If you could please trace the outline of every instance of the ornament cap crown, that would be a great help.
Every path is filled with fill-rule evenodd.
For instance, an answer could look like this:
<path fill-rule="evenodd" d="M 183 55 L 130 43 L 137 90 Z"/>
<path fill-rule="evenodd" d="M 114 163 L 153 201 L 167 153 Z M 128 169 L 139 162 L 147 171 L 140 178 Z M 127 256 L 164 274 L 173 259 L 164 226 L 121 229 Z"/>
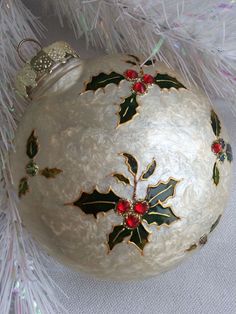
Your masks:
<path fill-rule="evenodd" d="M 25 64 L 22 69 L 18 72 L 15 83 L 16 91 L 22 96 L 28 98 L 33 88 L 35 88 L 38 84 L 39 80 L 46 76 L 51 74 L 58 66 L 66 63 L 73 58 L 79 58 L 79 56 L 71 47 L 68 43 L 61 41 L 56 42 L 46 47 L 41 47 L 40 43 L 32 39 L 23 39 L 19 44 L 17 49 L 20 59 L 25 62 Z M 21 53 L 21 48 L 24 43 L 29 41 L 32 42 L 37 43 L 41 49 L 37 53 L 37 54 L 27 61 L 24 58 Z"/>

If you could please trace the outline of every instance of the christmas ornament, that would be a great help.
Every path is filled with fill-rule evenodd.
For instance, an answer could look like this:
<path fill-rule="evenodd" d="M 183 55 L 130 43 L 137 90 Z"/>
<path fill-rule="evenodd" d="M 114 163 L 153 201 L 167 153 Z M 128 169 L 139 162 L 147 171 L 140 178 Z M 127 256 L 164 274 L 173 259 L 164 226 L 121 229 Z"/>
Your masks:
<path fill-rule="evenodd" d="M 142 57 L 135 55 L 122 55 L 106 56 L 91 60 L 81 60 L 67 43 L 59 42 L 41 50 L 25 66 L 18 76 L 17 84 L 18 92 L 32 100 L 20 124 L 15 139 L 16 150 L 11 156 L 11 166 L 14 183 L 20 202 L 21 216 L 25 226 L 48 253 L 75 269 L 98 277 L 119 280 L 146 278 L 167 270 L 177 264 L 207 242 L 208 235 L 215 228 L 221 217 L 227 198 L 231 172 L 232 152 L 228 135 L 217 114 L 211 107 L 207 99 L 198 91 L 188 87 L 181 77 L 156 60 L 144 62 Z"/>

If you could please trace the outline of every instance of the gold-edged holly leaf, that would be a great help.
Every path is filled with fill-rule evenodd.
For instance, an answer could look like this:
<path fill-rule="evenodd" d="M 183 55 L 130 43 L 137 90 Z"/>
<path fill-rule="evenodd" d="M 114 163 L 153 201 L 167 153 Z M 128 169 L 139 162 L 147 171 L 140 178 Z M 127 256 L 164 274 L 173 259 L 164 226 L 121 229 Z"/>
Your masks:
<path fill-rule="evenodd" d="M 108 74 L 102 72 L 102 73 L 99 74 L 95 76 L 93 76 L 90 82 L 86 84 L 85 91 L 91 90 L 95 91 L 100 88 L 104 88 L 107 85 L 112 83 L 118 85 L 121 81 L 125 79 L 124 76 L 115 72 L 112 72 Z"/>
<path fill-rule="evenodd" d="M 21 197 L 21 196 L 26 194 L 29 190 L 29 186 L 27 177 L 23 177 L 20 181 L 19 183 L 18 190 L 18 195 L 20 199 Z"/>
<path fill-rule="evenodd" d="M 222 216 L 223 215 L 219 215 L 219 216 L 216 221 L 212 224 L 210 231 L 211 232 L 217 227 L 219 223 Z"/>
<path fill-rule="evenodd" d="M 176 186 L 179 181 L 176 180 L 172 178 L 171 177 L 168 181 L 164 182 L 161 181 L 159 182 L 155 185 L 148 185 L 146 199 L 149 203 L 150 208 L 152 208 L 156 206 L 161 202 L 163 203 L 164 202 L 168 199 L 172 197 L 174 197 Z"/>
<path fill-rule="evenodd" d="M 212 177 L 214 182 L 216 186 L 219 184 L 220 177 L 220 173 L 218 168 L 217 163 L 215 163 L 213 169 L 213 175 Z"/>
<path fill-rule="evenodd" d="M 233 161 L 233 157 L 232 148 L 230 144 L 227 144 L 226 149 L 226 153 L 227 159 L 230 163 L 231 162 Z"/>
<path fill-rule="evenodd" d="M 147 168 L 142 174 L 140 178 L 142 180 L 147 180 L 154 172 L 156 168 L 156 161 L 153 159 L 151 163 L 147 166 Z"/>
<path fill-rule="evenodd" d="M 138 168 L 138 163 L 136 159 L 130 154 L 126 153 L 122 153 L 121 156 L 122 154 L 125 158 L 126 165 L 128 166 L 128 170 L 132 173 L 131 174 L 135 176 L 137 174 Z"/>
<path fill-rule="evenodd" d="M 149 233 L 144 227 L 141 223 L 137 228 L 132 231 L 132 235 L 131 236 L 129 242 L 135 244 L 142 252 L 147 242 L 148 244 L 148 239 Z"/>
<path fill-rule="evenodd" d="M 221 128 L 221 124 L 219 119 L 217 115 L 214 111 L 215 110 L 211 110 L 211 122 L 212 128 L 214 133 L 217 137 L 220 136 Z"/>
<path fill-rule="evenodd" d="M 120 110 L 118 114 L 119 116 L 119 122 L 118 126 L 131 120 L 137 114 L 137 110 L 136 110 L 139 106 L 138 102 L 137 101 L 136 96 L 137 95 L 133 94 L 132 95 L 124 99 L 123 103 L 120 104 Z"/>
<path fill-rule="evenodd" d="M 32 159 L 37 155 L 39 148 L 38 139 L 36 135 L 35 134 L 35 130 L 33 130 L 27 141 L 26 149 L 26 153 L 29 158 Z"/>
<path fill-rule="evenodd" d="M 132 230 L 126 228 L 122 225 L 119 225 L 114 227 L 112 232 L 109 234 L 108 243 L 110 250 L 112 250 L 116 244 L 120 243 L 126 238 L 131 235 L 132 231 Z"/>
<path fill-rule="evenodd" d="M 115 194 L 111 188 L 107 193 L 101 193 L 95 189 L 92 193 L 89 193 L 83 192 L 79 198 L 71 204 L 66 204 L 69 205 L 73 205 L 79 207 L 84 213 L 88 214 L 92 214 L 96 219 L 96 215 L 100 212 L 106 212 L 112 209 L 115 209 L 116 203 L 119 201 L 120 197 Z"/>
<path fill-rule="evenodd" d="M 63 171 L 62 170 L 57 168 L 49 168 L 48 167 L 44 168 L 44 169 L 40 171 L 40 174 L 46 178 L 54 178 L 59 174 Z"/>
<path fill-rule="evenodd" d="M 151 59 L 147 60 L 144 64 L 145 66 L 149 66 L 155 64 L 156 60 L 154 59 Z"/>
<path fill-rule="evenodd" d="M 128 185 L 130 184 L 130 180 L 122 174 L 118 173 L 115 173 L 111 175 L 116 178 L 118 182 L 120 182 L 124 184 L 124 185 Z"/>
<path fill-rule="evenodd" d="M 148 213 L 147 213 L 143 216 L 143 220 L 144 220 L 149 224 L 155 224 L 159 226 L 163 224 L 169 225 L 175 221 L 179 219 L 173 212 L 170 206 L 168 206 L 166 207 L 160 204 L 157 204 L 149 209 Z"/>
<path fill-rule="evenodd" d="M 186 90 L 186 87 L 175 78 L 168 75 L 169 74 L 164 74 L 158 73 L 155 77 L 155 82 L 161 89 L 166 88 L 168 89 L 173 88 L 179 89 L 180 88 L 185 88 Z"/>
<path fill-rule="evenodd" d="M 136 64 L 139 64 L 140 63 L 140 59 L 136 56 L 132 54 L 128 54 L 128 56 L 132 57 L 136 62 Z"/>

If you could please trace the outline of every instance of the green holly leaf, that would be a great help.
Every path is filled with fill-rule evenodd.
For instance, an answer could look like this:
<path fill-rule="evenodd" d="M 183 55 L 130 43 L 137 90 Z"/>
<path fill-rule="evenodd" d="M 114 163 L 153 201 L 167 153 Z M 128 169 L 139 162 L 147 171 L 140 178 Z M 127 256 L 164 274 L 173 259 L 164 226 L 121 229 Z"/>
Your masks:
<path fill-rule="evenodd" d="M 109 234 L 108 244 L 111 251 L 114 247 L 116 245 L 119 243 L 120 243 L 127 237 L 131 235 L 132 231 L 132 230 L 126 228 L 122 225 L 118 226 L 116 226 L 112 229 L 114 230 Z"/>
<path fill-rule="evenodd" d="M 212 177 L 215 184 L 216 185 L 220 184 L 219 183 L 220 177 L 220 173 L 218 168 L 217 163 L 215 163 L 213 169 L 213 175 Z"/>
<path fill-rule="evenodd" d="M 216 113 L 212 110 L 211 111 L 211 123 L 214 134 L 218 137 L 220 135 L 221 129 L 221 124 L 219 119 Z"/>
<path fill-rule="evenodd" d="M 216 228 L 219 223 L 222 216 L 223 215 L 219 215 L 219 216 L 216 221 L 212 224 L 210 231 L 211 232 Z"/>
<path fill-rule="evenodd" d="M 48 167 L 44 168 L 44 169 L 40 171 L 40 174 L 46 178 L 54 178 L 59 174 L 63 171 L 62 170 L 57 168 L 49 168 Z"/>
<path fill-rule="evenodd" d="M 149 66 L 155 64 L 156 60 L 154 59 L 151 59 L 147 60 L 144 64 L 145 66 Z"/>
<path fill-rule="evenodd" d="M 137 114 L 137 110 L 136 110 L 139 106 L 138 102 L 137 101 L 136 96 L 137 95 L 133 94 L 132 95 L 126 98 L 123 103 L 120 104 L 120 110 L 118 114 L 119 116 L 119 122 L 118 126 L 127 122 L 133 119 L 136 114 Z"/>
<path fill-rule="evenodd" d="M 29 186 L 27 177 L 24 177 L 20 180 L 18 190 L 18 195 L 20 199 L 21 197 L 21 196 L 26 194 L 29 190 Z"/>
<path fill-rule="evenodd" d="M 106 212 L 112 209 L 115 209 L 116 204 L 119 200 L 121 198 L 117 196 L 111 189 L 106 193 L 101 193 L 95 189 L 91 194 L 84 192 L 81 195 L 77 200 L 72 203 L 65 205 L 73 205 L 79 207 L 84 213 L 88 214 L 92 214 L 96 219 L 96 215 L 100 212 Z"/>
<path fill-rule="evenodd" d="M 130 180 L 122 174 L 118 173 L 115 173 L 111 175 L 116 178 L 118 182 L 120 182 L 124 184 L 125 185 L 130 184 Z"/>
<path fill-rule="evenodd" d="M 186 90 L 186 87 L 175 78 L 170 76 L 167 74 L 162 74 L 158 73 L 155 77 L 155 81 L 156 83 L 161 89 L 166 88 L 168 89 L 173 88 L 179 89 L 180 88 L 185 88 Z"/>
<path fill-rule="evenodd" d="M 147 168 L 142 174 L 140 178 L 142 180 L 147 180 L 154 172 L 156 168 L 156 161 L 153 159 L 151 163 L 147 166 Z"/>
<path fill-rule="evenodd" d="M 30 159 L 34 158 L 37 154 L 39 149 L 38 139 L 35 135 L 35 130 L 33 130 L 27 141 L 26 153 L 27 155 Z"/>
<path fill-rule="evenodd" d="M 160 181 L 155 185 L 149 185 L 147 189 L 147 192 L 146 199 L 149 203 L 150 208 L 157 206 L 161 201 L 162 203 L 166 201 L 170 198 L 174 196 L 177 183 L 179 182 L 171 177 L 167 182 Z"/>
<path fill-rule="evenodd" d="M 101 73 L 95 76 L 93 76 L 90 82 L 86 84 L 85 92 L 86 91 L 91 90 L 95 91 L 100 88 L 104 88 L 107 85 L 112 83 L 118 85 L 121 81 L 125 79 L 124 76 L 115 72 L 112 72 L 108 74 L 104 73 Z"/>
<path fill-rule="evenodd" d="M 132 57 L 135 61 L 135 65 L 136 63 L 137 65 L 140 63 L 140 59 L 136 56 L 132 54 L 128 54 L 128 56 Z"/>
<path fill-rule="evenodd" d="M 125 162 L 128 167 L 128 169 L 134 177 L 137 173 L 138 169 L 138 163 L 136 159 L 131 155 L 127 153 L 122 153 L 121 156 L 122 154 L 125 158 Z"/>
<path fill-rule="evenodd" d="M 159 226 L 163 224 L 169 225 L 175 221 L 179 219 L 173 212 L 170 206 L 168 206 L 166 207 L 160 204 L 156 204 L 156 205 L 151 207 L 148 212 L 143 216 L 143 220 L 147 222 L 149 224 L 156 224 Z"/>
<path fill-rule="evenodd" d="M 226 149 L 227 160 L 230 162 L 234 161 L 233 160 L 233 157 L 232 148 L 230 144 L 227 144 Z"/>
<path fill-rule="evenodd" d="M 148 239 L 149 233 L 144 227 L 141 223 L 137 228 L 132 231 L 132 234 L 129 242 L 134 244 L 135 245 L 142 251 L 147 243 L 148 243 Z"/>

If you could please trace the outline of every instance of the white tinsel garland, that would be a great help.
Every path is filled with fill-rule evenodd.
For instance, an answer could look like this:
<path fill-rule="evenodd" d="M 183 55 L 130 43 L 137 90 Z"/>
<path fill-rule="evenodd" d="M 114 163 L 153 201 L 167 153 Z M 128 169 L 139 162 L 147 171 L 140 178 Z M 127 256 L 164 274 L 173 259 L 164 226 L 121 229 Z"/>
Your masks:
<path fill-rule="evenodd" d="M 13 83 L 16 71 L 19 67 L 19 58 L 16 52 L 16 47 L 21 40 L 28 37 L 35 38 L 35 33 L 41 34 L 43 29 L 42 26 L 20 0 L 10 0 L 12 1 L 0 0 L 0 70 L 1 74 L 0 87 L 0 313 L 4 314 L 8 314 L 12 308 L 13 313 L 27 314 L 32 313 L 40 314 L 44 313 L 53 314 L 56 310 L 65 312 L 60 306 L 54 295 L 54 290 L 55 286 L 52 281 L 48 276 L 44 266 L 44 262 L 47 257 L 39 251 L 36 245 L 26 232 L 22 229 L 21 220 L 18 214 L 17 203 L 17 197 L 12 189 L 11 179 L 11 175 L 8 156 L 9 150 L 13 148 L 13 139 L 16 126 L 24 110 L 26 104 L 18 101 L 15 95 Z M 28 47 L 25 51 L 26 55 L 30 53 L 30 49 Z"/>
<path fill-rule="evenodd" d="M 59 16 L 62 26 L 65 16 L 77 36 L 84 35 L 88 44 L 105 48 L 108 52 L 123 51 L 139 52 L 149 57 L 158 57 L 171 67 L 179 70 L 188 82 L 199 86 L 209 95 L 224 97 L 234 99 L 236 83 L 236 1 L 203 0 L 190 0 L 186 1 L 180 0 L 144 0 L 72 0 L 68 1 L 60 0 L 51 0 L 55 13 Z M 232 109 L 236 110 L 232 104 Z"/>

